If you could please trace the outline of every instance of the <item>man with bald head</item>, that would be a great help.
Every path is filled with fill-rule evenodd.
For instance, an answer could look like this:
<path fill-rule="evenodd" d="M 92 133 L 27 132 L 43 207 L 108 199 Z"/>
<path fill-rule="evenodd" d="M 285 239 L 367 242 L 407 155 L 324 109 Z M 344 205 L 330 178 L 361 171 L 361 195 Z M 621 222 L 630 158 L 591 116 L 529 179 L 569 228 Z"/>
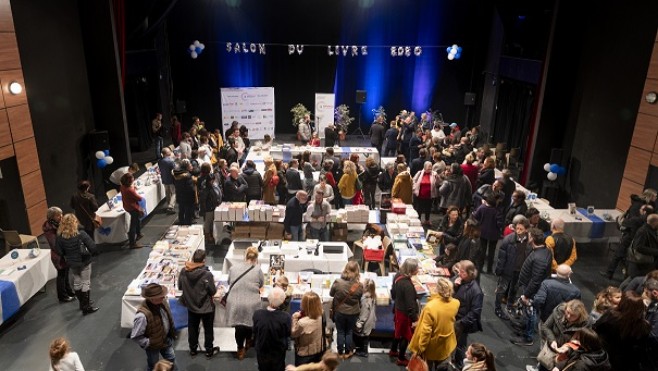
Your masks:
<path fill-rule="evenodd" d="M 556 267 L 556 275 L 543 281 L 534 297 L 534 304 L 535 308 L 539 313 L 540 320 L 543 322 L 547 320 L 555 307 L 562 303 L 575 299 L 581 299 L 581 292 L 579 288 L 571 282 L 570 277 L 572 273 L 571 265 L 562 264 Z"/>
<path fill-rule="evenodd" d="M 555 272 L 559 264 L 565 264 L 571 266 L 574 264 L 577 258 L 576 243 L 572 237 L 564 232 L 564 227 L 565 223 L 562 219 L 558 218 L 552 221 L 551 226 L 551 235 L 547 237 L 545 243 L 547 248 L 553 253 L 552 272 Z"/>
<path fill-rule="evenodd" d="M 277 309 L 283 304 L 286 297 L 285 293 L 281 288 L 275 287 L 270 292 L 268 298 L 269 304 L 266 309 L 260 309 L 255 312 L 253 316 L 253 325 L 254 343 L 257 355 L 258 370 L 284 370 L 286 353 L 288 347 L 287 340 L 291 332 L 291 314 Z"/>
<path fill-rule="evenodd" d="M 289 200 L 286 205 L 286 211 L 284 221 L 284 230 L 287 235 L 289 235 L 290 240 L 295 241 L 303 241 L 303 237 L 302 218 L 307 208 L 308 196 L 307 192 L 301 190 L 297 191 L 296 195 Z"/>

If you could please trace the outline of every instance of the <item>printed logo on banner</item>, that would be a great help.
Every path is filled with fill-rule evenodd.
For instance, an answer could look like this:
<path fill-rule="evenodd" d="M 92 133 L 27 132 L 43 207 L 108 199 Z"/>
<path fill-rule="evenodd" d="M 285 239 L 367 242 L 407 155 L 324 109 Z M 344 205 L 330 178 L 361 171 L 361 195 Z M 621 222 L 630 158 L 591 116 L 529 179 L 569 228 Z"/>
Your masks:
<path fill-rule="evenodd" d="M 257 87 L 253 88 L 221 88 L 221 103 L 223 120 L 222 124 L 224 128 L 230 127 L 231 122 L 237 120 L 239 124 L 247 127 L 253 140 L 261 140 L 263 135 L 268 134 L 274 137 L 274 89 L 271 87 Z"/>

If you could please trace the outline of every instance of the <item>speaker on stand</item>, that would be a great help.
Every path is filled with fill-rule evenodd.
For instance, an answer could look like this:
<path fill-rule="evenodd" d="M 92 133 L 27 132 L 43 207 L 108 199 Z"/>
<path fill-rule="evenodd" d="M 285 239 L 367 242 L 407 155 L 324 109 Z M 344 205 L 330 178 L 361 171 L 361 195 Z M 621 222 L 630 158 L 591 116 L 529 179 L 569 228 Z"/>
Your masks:
<path fill-rule="evenodd" d="M 475 106 L 476 94 L 477 93 L 470 92 L 466 92 L 464 98 L 464 104 L 466 108 L 465 123 L 464 128 L 470 128 L 470 114 L 471 108 Z"/>
<path fill-rule="evenodd" d="M 357 90 L 356 93 L 356 103 L 358 107 L 357 112 L 358 117 L 357 122 L 357 127 L 351 135 L 355 135 L 360 134 L 363 140 L 367 139 L 364 133 L 361 128 L 361 109 L 362 105 L 366 102 L 367 96 L 367 92 L 364 90 Z"/>

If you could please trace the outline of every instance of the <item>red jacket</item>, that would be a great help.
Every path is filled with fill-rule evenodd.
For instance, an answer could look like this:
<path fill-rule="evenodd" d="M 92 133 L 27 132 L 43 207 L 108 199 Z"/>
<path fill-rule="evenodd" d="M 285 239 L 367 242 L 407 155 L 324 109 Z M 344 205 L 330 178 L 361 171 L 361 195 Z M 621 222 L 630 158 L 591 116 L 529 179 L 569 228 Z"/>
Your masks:
<path fill-rule="evenodd" d="M 128 187 L 122 185 L 121 190 L 123 206 L 124 210 L 128 212 L 131 211 L 140 211 L 139 201 L 143 199 L 135 190 L 132 186 Z"/>

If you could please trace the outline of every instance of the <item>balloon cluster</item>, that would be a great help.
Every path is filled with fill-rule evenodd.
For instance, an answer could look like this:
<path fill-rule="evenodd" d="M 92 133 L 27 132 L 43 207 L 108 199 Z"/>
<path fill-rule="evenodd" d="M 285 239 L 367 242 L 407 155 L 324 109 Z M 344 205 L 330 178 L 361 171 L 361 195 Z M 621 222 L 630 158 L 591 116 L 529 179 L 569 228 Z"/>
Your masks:
<path fill-rule="evenodd" d="M 95 154 L 97 161 L 97 166 L 102 169 L 109 165 L 113 163 L 113 159 L 109 154 L 109 150 L 105 150 L 101 151 L 97 151 Z"/>
<path fill-rule="evenodd" d="M 191 43 L 188 50 L 190 53 L 190 55 L 192 59 L 196 59 L 202 52 L 205 48 L 205 45 L 197 40 L 195 40 L 192 45 Z"/>
<path fill-rule="evenodd" d="M 447 58 L 450 60 L 457 59 L 459 59 L 461 55 L 462 48 L 457 45 L 458 44 L 453 44 L 453 45 L 447 48 L 446 50 L 448 54 Z"/>
<path fill-rule="evenodd" d="M 563 167 L 557 164 L 553 164 L 547 163 L 544 166 L 544 170 L 548 172 L 547 177 L 547 179 L 553 181 L 557 179 L 558 175 L 565 175 L 566 173 L 566 168 Z"/>

